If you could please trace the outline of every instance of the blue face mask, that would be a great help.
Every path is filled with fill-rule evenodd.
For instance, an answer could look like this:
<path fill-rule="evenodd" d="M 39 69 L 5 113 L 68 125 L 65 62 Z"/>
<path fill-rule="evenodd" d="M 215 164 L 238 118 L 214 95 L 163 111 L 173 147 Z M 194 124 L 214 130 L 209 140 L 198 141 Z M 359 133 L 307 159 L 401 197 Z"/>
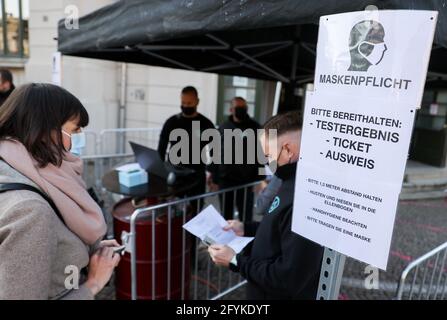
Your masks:
<path fill-rule="evenodd" d="M 69 134 L 63 130 L 62 131 L 62 132 L 71 138 L 71 147 L 69 151 L 73 154 L 77 156 L 79 156 L 82 154 L 82 150 L 85 148 L 86 144 L 86 137 L 84 132 Z"/>

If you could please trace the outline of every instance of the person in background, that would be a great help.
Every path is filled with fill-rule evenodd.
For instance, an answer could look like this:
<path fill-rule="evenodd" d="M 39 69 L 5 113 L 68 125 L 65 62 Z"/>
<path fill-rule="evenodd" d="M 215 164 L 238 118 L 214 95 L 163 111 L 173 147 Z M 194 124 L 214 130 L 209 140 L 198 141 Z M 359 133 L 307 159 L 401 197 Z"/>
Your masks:
<path fill-rule="evenodd" d="M 0 188 L 15 185 L 11 190 L 0 193 L 0 300 L 7 299 L 21 300 L 36 299 L 92 299 L 109 281 L 114 269 L 120 261 L 120 254 L 115 254 L 112 247 L 119 246 L 115 240 L 101 241 L 106 231 L 106 225 L 100 208 L 90 196 L 82 179 L 82 160 L 69 151 L 77 147 L 75 138 L 89 122 L 88 113 L 78 99 L 66 90 L 56 85 L 40 83 L 32 83 L 17 88 L 0 109 Z M 19 183 L 27 189 L 16 189 Z"/>
<path fill-rule="evenodd" d="M 207 165 L 200 159 L 200 163 L 193 163 L 192 158 L 193 158 L 192 141 L 196 138 L 200 143 L 200 152 L 210 142 L 201 141 L 201 134 L 207 129 L 215 128 L 212 122 L 196 110 L 200 101 L 196 87 L 188 86 L 181 90 L 181 112 L 170 117 L 164 124 L 161 131 L 158 147 L 158 151 L 162 160 L 166 160 L 170 161 L 169 152 L 170 148 L 181 141 L 179 136 L 176 141 L 170 141 L 169 138 L 172 131 L 178 129 L 184 129 L 188 134 L 189 160 L 185 162 L 181 161 L 179 165 L 195 170 L 198 183 L 185 194 L 188 196 L 193 196 L 205 193 L 207 176 L 206 175 Z M 201 128 L 199 131 L 193 131 L 193 123 Z M 194 206 L 194 211 L 201 206 Z M 182 154 L 178 154 L 179 157 L 182 158 Z"/>
<path fill-rule="evenodd" d="M 264 152 L 270 163 L 277 162 L 277 168 L 274 174 L 282 180 L 282 184 L 270 207 L 264 216 L 261 222 L 249 222 L 243 223 L 237 220 L 230 220 L 228 226 L 223 230 L 233 230 L 238 236 L 254 236 L 255 238 L 242 252 L 236 255 L 232 249 L 224 245 L 211 245 L 208 249 L 211 258 L 216 265 L 228 267 L 233 271 L 241 274 L 247 281 L 247 298 L 255 300 L 260 299 L 316 299 L 323 254 L 323 247 L 295 233 L 291 229 L 293 206 L 298 204 L 293 201 L 294 197 L 295 177 L 300 150 L 300 144 L 302 125 L 301 119 L 296 112 L 290 112 L 272 117 L 264 126 L 265 131 L 261 138 Z M 276 150 L 273 143 L 269 139 L 269 130 L 277 130 Z"/>
<path fill-rule="evenodd" d="M 11 73 L 8 69 L 0 68 L 0 106 L 2 105 L 12 92 L 15 88 L 14 84 L 13 83 L 13 77 Z"/>
<path fill-rule="evenodd" d="M 219 126 L 219 130 L 221 138 L 221 164 L 217 165 L 216 173 L 213 175 L 212 183 L 218 184 L 219 189 L 223 189 L 230 188 L 250 183 L 256 181 L 262 180 L 263 176 L 259 175 L 259 169 L 264 166 L 258 162 L 256 149 L 250 150 L 256 153 L 249 157 L 248 153 L 250 149 L 249 142 L 247 135 L 251 134 L 257 142 L 257 130 L 262 127 L 253 119 L 249 116 L 247 103 L 245 99 L 241 97 L 236 97 L 231 100 L 230 114 L 225 122 Z M 233 219 L 235 204 L 238 211 L 240 219 L 244 221 L 251 221 L 253 214 L 254 198 L 253 187 L 245 189 L 240 189 L 235 192 L 231 191 L 226 193 L 220 198 L 223 208 L 224 217 L 228 220 Z M 225 145 L 225 136 L 236 130 L 240 130 L 240 135 L 235 136 L 242 138 L 242 143 L 243 150 L 236 150 L 236 144 L 234 139 L 228 140 L 233 144 L 229 147 Z M 230 163 L 223 163 L 227 152 L 231 152 L 232 158 Z M 242 163 L 237 163 L 236 158 L 241 155 L 242 157 Z M 253 163 L 248 162 L 250 158 L 254 161 Z M 254 143 L 258 146 L 254 140 Z"/>

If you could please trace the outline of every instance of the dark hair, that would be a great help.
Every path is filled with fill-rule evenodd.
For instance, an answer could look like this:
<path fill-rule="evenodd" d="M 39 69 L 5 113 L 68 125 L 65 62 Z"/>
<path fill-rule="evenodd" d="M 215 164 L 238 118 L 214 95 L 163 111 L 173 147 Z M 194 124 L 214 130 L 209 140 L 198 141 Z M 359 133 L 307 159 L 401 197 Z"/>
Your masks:
<path fill-rule="evenodd" d="M 196 88 L 192 86 L 187 86 L 182 89 L 181 94 L 192 94 L 196 96 L 198 99 L 198 92 Z"/>
<path fill-rule="evenodd" d="M 278 137 L 288 132 L 292 131 L 301 130 L 302 128 L 302 119 L 300 113 L 297 111 L 290 111 L 285 113 L 279 114 L 274 116 L 268 120 L 266 122 L 263 127 L 268 134 L 268 130 L 276 130 L 277 136 Z"/>
<path fill-rule="evenodd" d="M 62 161 L 64 149 L 62 138 L 62 125 L 68 121 L 79 117 L 78 127 L 84 127 L 88 125 L 89 119 L 88 113 L 82 104 L 76 97 L 66 90 L 58 86 L 46 83 L 32 83 L 21 86 L 13 91 L 7 100 L 0 108 L 0 140 L 5 139 L 12 138 L 21 142 L 36 161 L 38 162 L 39 166 L 44 167 L 50 163 L 60 167 Z"/>
<path fill-rule="evenodd" d="M 244 98 L 240 96 L 237 96 L 233 98 L 232 101 L 238 100 L 243 102 L 247 105 L 246 99 L 244 99 Z"/>
<path fill-rule="evenodd" d="M 0 68 L 0 76 L 2 83 L 3 81 L 7 81 L 11 83 L 13 82 L 13 80 L 12 73 L 7 69 L 3 68 Z"/>

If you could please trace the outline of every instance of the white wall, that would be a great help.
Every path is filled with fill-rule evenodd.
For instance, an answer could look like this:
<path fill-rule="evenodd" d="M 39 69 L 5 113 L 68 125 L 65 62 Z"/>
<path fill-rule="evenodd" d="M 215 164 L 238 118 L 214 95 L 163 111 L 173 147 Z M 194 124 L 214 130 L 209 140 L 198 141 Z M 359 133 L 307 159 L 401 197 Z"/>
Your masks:
<path fill-rule="evenodd" d="M 180 90 L 187 85 L 192 85 L 197 87 L 201 101 L 199 107 L 199 111 L 212 120 L 216 121 L 218 79 L 216 75 L 165 68 L 128 64 L 126 127 L 160 127 L 168 117 L 180 111 Z M 120 95 L 121 63 L 90 59 L 62 56 L 62 85 L 78 97 L 87 109 L 91 117 L 91 121 L 88 129 L 99 130 L 117 127 L 118 109 Z M 64 11 L 66 5 L 76 5 L 81 16 L 114 1 L 110 0 L 51 0 L 47 1 L 30 1 L 30 58 L 26 66 L 26 81 L 51 82 L 51 65 L 52 55 L 57 49 L 57 43 L 53 38 L 57 37 L 57 21 L 65 16 Z"/>
<path fill-rule="evenodd" d="M 172 115 L 180 112 L 180 93 L 182 88 L 188 85 L 195 86 L 199 93 L 200 102 L 197 110 L 214 122 L 216 121 L 218 77 L 217 75 L 166 68 L 143 66 L 129 63 L 128 68 L 127 104 L 126 123 L 127 127 L 161 127 L 164 121 Z"/>
<path fill-rule="evenodd" d="M 117 112 L 117 94 L 115 90 L 116 78 L 116 63 L 64 56 L 62 60 L 62 86 L 78 97 L 85 106 L 91 117 L 91 122 L 89 129 L 99 130 L 116 126 Z M 96 0 L 90 1 L 80 0 L 74 1 L 56 0 L 48 1 L 30 1 L 30 19 L 29 23 L 30 57 L 26 66 L 26 81 L 31 82 L 51 82 L 51 63 L 52 55 L 57 49 L 57 41 L 53 39 L 57 37 L 57 22 L 65 16 L 64 10 L 66 5 L 77 5 L 81 16 L 97 8 L 112 2 L 108 0 Z"/>

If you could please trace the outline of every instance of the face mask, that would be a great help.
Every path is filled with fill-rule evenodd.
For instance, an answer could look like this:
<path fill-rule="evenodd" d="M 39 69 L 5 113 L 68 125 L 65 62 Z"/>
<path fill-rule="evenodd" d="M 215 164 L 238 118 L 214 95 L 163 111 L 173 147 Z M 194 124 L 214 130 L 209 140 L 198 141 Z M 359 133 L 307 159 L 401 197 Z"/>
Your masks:
<path fill-rule="evenodd" d="M 282 150 L 283 152 L 284 147 L 281 147 L 281 149 L 276 160 L 273 160 L 268 163 L 268 165 L 272 170 L 272 168 L 276 169 L 278 165 L 278 161 L 281 156 Z M 289 160 L 287 164 L 290 164 L 291 162 L 292 156 L 289 156 Z"/>
<path fill-rule="evenodd" d="M 69 151 L 73 154 L 77 156 L 80 156 L 82 152 L 83 148 L 85 148 L 86 144 L 86 137 L 84 132 L 69 134 L 63 130 L 62 131 L 62 132 L 71 138 L 71 147 Z"/>
<path fill-rule="evenodd" d="M 276 159 L 274 160 L 268 161 L 268 166 L 272 172 L 273 173 L 275 173 L 278 166 L 278 160 L 280 157 L 283 150 L 283 147 L 281 147 L 281 149 Z"/>
<path fill-rule="evenodd" d="M 384 54 L 387 49 L 387 48 L 384 42 L 380 43 L 372 43 L 367 41 L 363 41 L 358 45 L 357 49 L 360 55 L 370 62 L 371 64 L 376 65 L 383 59 Z M 363 54 L 360 49 L 361 45 L 365 43 L 373 46 L 373 48 L 372 52 L 368 55 Z"/>
<path fill-rule="evenodd" d="M 196 111 L 196 107 L 191 107 L 181 106 L 182 113 L 187 116 L 189 116 L 193 115 Z"/>
<path fill-rule="evenodd" d="M 242 107 L 238 107 L 234 109 L 234 113 L 237 119 L 242 120 L 246 119 L 247 115 L 247 109 Z"/>

